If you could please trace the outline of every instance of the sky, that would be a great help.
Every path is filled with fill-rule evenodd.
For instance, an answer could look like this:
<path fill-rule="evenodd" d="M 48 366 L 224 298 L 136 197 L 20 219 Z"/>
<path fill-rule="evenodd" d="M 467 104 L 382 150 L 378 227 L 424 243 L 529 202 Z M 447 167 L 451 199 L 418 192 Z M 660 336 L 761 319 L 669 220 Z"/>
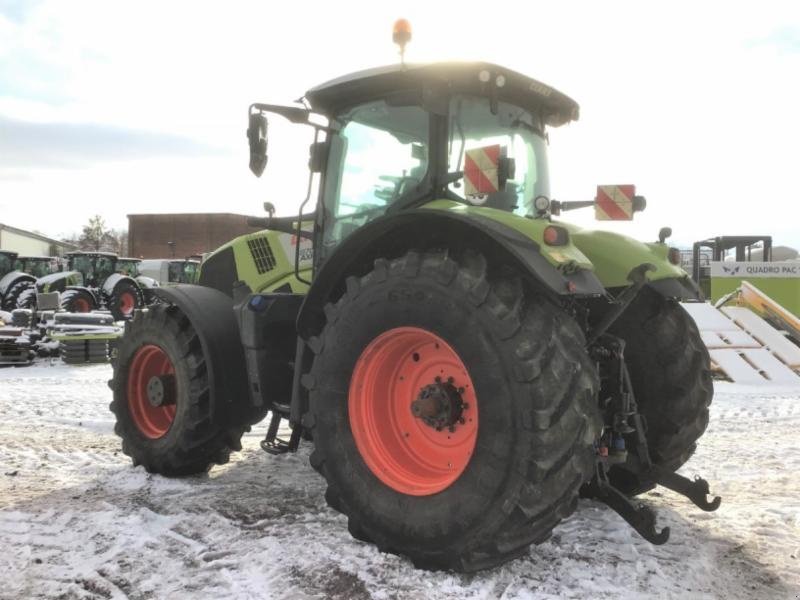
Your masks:
<path fill-rule="evenodd" d="M 274 119 L 270 122 L 270 161 L 264 176 L 258 180 L 247 170 L 246 111 L 251 102 L 291 103 L 312 86 L 347 72 L 398 62 L 397 50 L 391 41 L 392 22 L 402 16 L 411 22 L 414 36 L 406 51 L 408 61 L 484 60 L 501 64 L 542 81 L 575 98 L 581 106 L 581 120 L 550 131 L 551 193 L 558 200 L 593 199 L 597 184 L 634 183 L 649 205 L 632 223 L 595 223 L 591 210 L 568 213 L 568 219 L 589 227 L 605 227 L 654 241 L 661 226 L 673 227 L 673 241 L 683 245 L 715 235 L 772 234 L 775 243 L 800 247 L 800 3 L 796 2 L 456 2 L 267 2 L 149 2 L 0 0 L 0 222 L 58 237 L 77 232 L 92 214 L 101 214 L 112 227 L 125 228 L 127 214 L 155 212 L 230 212 L 261 215 L 263 201 L 271 201 L 281 214 L 294 214 L 305 196 L 309 130 Z"/>

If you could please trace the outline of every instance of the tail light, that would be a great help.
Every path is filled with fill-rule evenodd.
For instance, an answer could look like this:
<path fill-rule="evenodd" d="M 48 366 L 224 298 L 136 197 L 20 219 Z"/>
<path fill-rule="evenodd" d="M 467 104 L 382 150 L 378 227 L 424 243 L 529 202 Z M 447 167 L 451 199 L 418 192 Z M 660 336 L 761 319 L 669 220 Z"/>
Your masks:
<path fill-rule="evenodd" d="M 543 241 L 550 246 L 563 246 L 569 244 L 569 235 L 567 230 L 561 227 L 550 225 L 545 228 L 543 232 Z"/>

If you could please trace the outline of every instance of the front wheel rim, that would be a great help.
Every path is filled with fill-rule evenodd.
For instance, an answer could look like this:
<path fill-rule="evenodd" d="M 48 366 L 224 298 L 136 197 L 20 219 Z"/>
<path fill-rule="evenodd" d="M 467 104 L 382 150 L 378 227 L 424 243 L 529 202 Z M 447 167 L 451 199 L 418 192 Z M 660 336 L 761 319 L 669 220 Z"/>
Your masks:
<path fill-rule="evenodd" d="M 153 344 L 142 346 L 136 351 L 131 360 L 128 374 L 127 389 L 128 409 L 134 424 L 142 435 L 150 439 L 157 439 L 163 437 L 169 430 L 175 418 L 176 410 L 176 403 L 174 397 L 178 393 L 173 390 L 173 397 L 168 401 L 159 406 L 154 406 L 148 395 L 148 387 L 154 379 L 171 375 L 174 379 L 175 370 L 173 364 L 164 350 Z"/>
<path fill-rule="evenodd" d="M 91 311 L 91 306 L 90 302 L 86 299 L 81 297 L 76 297 L 73 302 L 73 312 L 82 313 L 87 313 Z"/>
<path fill-rule="evenodd" d="M 136 304 L 134 296 L 131 292 L 127 292 L 120 293 L 119 308 L 122 315 L 128 316 L 132 314 L 135 308 Z"/>
<path fill-rule="evenodd" d="M 454 349 L 435 333 L 418 327 L 398 327 L 380 334 L 362 352 L 354 369 L 348 393 L 348 407 L 350 427 L 359 453 L 371 472 L 386 485 L 398 492 L 415 496 L 424 496 L 438 493 L 450 487 L 464 472 L 475 449 L 478 427 L 478 407 L 476 394 L 468 370 Z"/>

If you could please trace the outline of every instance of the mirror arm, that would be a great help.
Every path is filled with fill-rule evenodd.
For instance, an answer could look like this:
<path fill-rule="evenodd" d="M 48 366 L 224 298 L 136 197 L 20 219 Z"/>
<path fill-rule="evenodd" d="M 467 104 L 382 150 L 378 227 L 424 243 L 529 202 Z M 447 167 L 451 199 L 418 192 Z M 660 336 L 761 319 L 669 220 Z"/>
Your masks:
<path fill-rule="evenodd" d="M 311 122 L 310 115 L 314 112 L 309 109 L 289 106 L 258 103 L 254 103 L 250 105 L 249 111 L 251 115 L 256 111 L 273 113 L 283 117 L 293 123 L 308 125 L 318 130 L 324 131 L 327 133 L 334 130 L 326 126 Z"/>

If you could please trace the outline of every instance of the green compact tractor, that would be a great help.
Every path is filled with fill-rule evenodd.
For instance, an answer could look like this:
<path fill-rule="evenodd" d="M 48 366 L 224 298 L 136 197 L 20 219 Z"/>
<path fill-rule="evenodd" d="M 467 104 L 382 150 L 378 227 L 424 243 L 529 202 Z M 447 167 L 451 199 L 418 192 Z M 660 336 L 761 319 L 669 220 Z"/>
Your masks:
<path fill-rule="evenodd" d="M 17 308 L 20 297 L 24 295 L 26 291 L 35 287 L 36 277 L 33 275 L 22 270 L 19 264 L 18 254 L 15 252 L 0 250 L 0 309 L 9 312 Z"/>
<path fill-rule="evenodd" d="M 68 263 L 66 271 L 50 274 L 37 280 L 36 285 L 38 293 L 61 292 L 61 308 L 69 312 L 88 312 L 101 308 L 107 308 L 116 320 L 130 319 L 136 309 L 145 306 L 145 296 L 141 284 L 131 276 L 119 271 L 119 259 L 115 254 L 104 252 L 89 252 L 79 251 L 66 254 Z M 26 304 L 35 303 L 35 300 L 26 300 Z"/>
<path fill-rule="evenodd" d="M 680 253 L 665 243 L 670 231 L 664 227 L 657 242 L 643 243 L 615 233 L 586 230 L 558 219 L 560 212 L 592 206 L 599 218 L 628 219 L 645 204 L 630 186 L 600 186 L 594 201 L 552 201 L 548 187 L 547 129 L 578 119 L 578 104 L 549 86 L 492 63 L 383 67 L 345 76 L 307 91 L 302 106 L 251 105 L 249 113 L 250 168 L 259 176 L 267 165 L 267 112 L 312 129 L 308 195 L 295 217 L 251 218 L 260 231 L 236 239 L 215 251 L 202 263 L 199 284 L 158 288 L 159 303 L 136 314 L 126 327 L 114 366 L 112 409 L 124 452 L 149 471 L 173 477 L 202 472 L 227 460 L 251 425 L 272 414 L 263 448 L 273 454 L 295 450 L 304 439 L 314 443 L 309 462 L 327 482 L 327 504 L 348 517 L 351 534 L 386 551 L 406 555 L 422 568 L 474 571 L 523 555 L 575 510 L 579 496 L 596 498 L 614 509 L 648 541 L 664 544 L 670 531 L 657 528 L 654 512 L 632 497 L 660 485 L 676 491 L 707 511 L 718 508 L 705 480 L 678 475 L 707 426 L 713 392 L 707 352 L 695 325 L 678 301 L 702 299 L 698 288 L 679 266 Z M 290 438 L 277 437 L 283 418 L 291 426 Z"/>

